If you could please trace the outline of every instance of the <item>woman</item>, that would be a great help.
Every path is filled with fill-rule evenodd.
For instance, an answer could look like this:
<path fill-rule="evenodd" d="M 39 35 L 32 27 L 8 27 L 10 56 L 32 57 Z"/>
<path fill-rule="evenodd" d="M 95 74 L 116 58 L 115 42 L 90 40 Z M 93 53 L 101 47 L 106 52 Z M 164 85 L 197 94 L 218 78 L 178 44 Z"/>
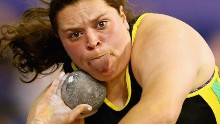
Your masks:
<path fill-rule="evenodd" d="M 196 123 L 220 123 L 219 113 L 220 109 L 219 96 L 219 90 L 220 86 L 219 81 L 218 69 L 215 65 L 215 61 L 212 52 L 202 37 L 193 29 L 183 22 L 174 18 L 165 15 L 149 13 L 141 15 L 136 19 L 130 20 L 126 14 L 125 7 L 126 1 L 122 0 L 51 0 L 49 14 L 52 27 L 57 35 L 58 39 L 53 37 L 54 34 L 46 24 L 33 21 L 31 25 L 37 25 L 34 29 L 40 25 L 48 30 L 42 33 L 47 34 L 42 46 L 39 51 L 44 53 L 42 49 L 46 50 L 50 48 L 49 56 L 36 57 L 46 61 L 45 63 L 34 63 L 33 65 L 26 63 L 25 69 L 29 71 L 33 69 L 40 73 L 46 68 L 56 63 L 64 62 L 64 70 L 71 71 L 71 64 L 87 72 L 95 78 L 104 82 L 107 89 L 107 94 L 105 102 L 98 110 L 92 110 L 91 106 L 84 104 L 78 106 L 71 110 L 64 104 L 60 97 L 58 92 L 66 75 L 62 71 L 57 77 L 49 88 L 37 99 L 30 112 L 27 123 L 49 123 L 54 124 L 75 123 L 101 123 L 110 124 L 114 123 L 127 124 L 132 124 L 181 123 L 185 124 Z M 22 40 L 18 38 L 11 43 L 12 48 L 18 48 L 22 50 L 15 41 L 42 41 L 41 39 L 33 39 L 34 35 L 30 33 Z M 31 49 L 27 51 L 23 50 L 24 53 L 29 53 L 30 58 L 36 56 Z M 39 9 L 31 11 L 45 12 Z M 61 45 L 64 48 L 68 55 L 63 51 Z M 50 55 L 55 52 L 60 55 Z M 35 48 L 36 44 L 39 45 L 39 42 L 32 46 Z M 26 13 L 24 17 L 31 15 Z M 41 21 L 46 18 L 41 17 Z M 35 62 L 32 58 L 30 62 Z M 59 44 L 59 38 L 62 44 Z M 79 114 L 87 112 L 87 114 Z"/>

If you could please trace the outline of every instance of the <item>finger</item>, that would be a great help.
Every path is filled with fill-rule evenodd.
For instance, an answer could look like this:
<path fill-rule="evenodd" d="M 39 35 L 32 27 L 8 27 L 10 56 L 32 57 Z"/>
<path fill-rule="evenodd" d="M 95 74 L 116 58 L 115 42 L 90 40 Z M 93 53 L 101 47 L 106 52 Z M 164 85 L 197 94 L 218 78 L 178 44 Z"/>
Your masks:
<path fill-rule="evenodd" d="M 60 82 L 61 82 L 62 79 L 65 74 L 63 71 L 58 74 L 58 75 L 53 81 L 50 87 L 49 87 L 47 92 L 50 93 L 54 94 L 55 93 L 56 93 Z"/>
<path fill-rule="evenodd" d="M 56 94 L 61 97 L 61 89 L 63 84 L 65 80 L 69 74 L 70 73 L 68 73 L 64 75 L 61 81 L 58 86 L 57 91 L 57 93 Z"/>
<path fill-rule="evenodd" d="M 90 105 L 86 104 L 81 104 L 79 105 L 73 109 L 70 113 L 70 116 L 69 121 L 71 122 L 78 118 L 81 114 L 82 113 L 88 113 L 92 111 L 92 107 Z"/>
<path fill-rule="evenodd" d="M 93 110 L 93 111 L 85 113 L 81 113 L 77 118 L 78 119 L 80 119 L 88 117 L 96 113 L 98 110 Z"/>

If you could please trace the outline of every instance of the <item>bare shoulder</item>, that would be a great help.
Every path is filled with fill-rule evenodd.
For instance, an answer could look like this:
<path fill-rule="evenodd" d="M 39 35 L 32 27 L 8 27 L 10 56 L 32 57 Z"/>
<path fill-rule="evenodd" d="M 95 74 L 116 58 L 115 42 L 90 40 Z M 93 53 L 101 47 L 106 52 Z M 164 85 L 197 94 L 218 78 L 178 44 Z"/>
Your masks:
<path fill-rule="evenodd" d="M 193 35 L 197 34 L 196 37 L 202 38 L 198 33 L 198 32 L 191 27 L 191 26 L 180 20 L 174 17 L 172 17 L 168 15 L 153 13 L 147 13 L 145 17 L 142 19 L 137 31 L 138 32 L 136 37 L 143 37 L 143 35 L 141 34 L 151 33 L 151 35 L 155 33 L 155 35 L 158 35 L 158 33 L 166 33 L 166 35 L 171 34 L 180 34 L 185 35 L 182 33 L 188 34 L 184 36 L 186 36 L 189 34 L 193 34 Z"/>
<path fill-rule="evenodd" d="M 135 75 L 139 81 L 143 80 L 143 74 L 154 75 L 159 75 L 163 74 L 167 72 L 167 70 L 173 69 L 177 73 L 182 73 L 177 71 L 181 70 L 188 72 L 188 71 L 195 75 L 196 82 L 201 82 L 210 76 L 213 70 L 214 62 L 214 58 L 212 53 L 208 45 L 201 35 L 194 29 L 183 21 L 167 15 L 148 13 L 142 20 L 138 28 L 133 47 L 132 54 L 132 66 Z M 203 73 L 205 73 L 201 75 L 205 78 L 196 78 L 197 74 L 201 71 Z"/>

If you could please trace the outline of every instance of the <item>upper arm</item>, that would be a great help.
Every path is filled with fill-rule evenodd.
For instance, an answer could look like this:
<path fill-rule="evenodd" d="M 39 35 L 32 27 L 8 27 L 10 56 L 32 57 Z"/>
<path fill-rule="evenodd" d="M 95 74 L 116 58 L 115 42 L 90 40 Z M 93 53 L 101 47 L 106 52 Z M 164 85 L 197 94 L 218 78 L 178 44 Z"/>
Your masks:
<path fill-rule="evenodd" d="M 143 22 L 140 24 L 134 44 L 132 52 L 132 68 L 135 76 L 137 80 L 143 88 L 142 96 L 139 105 L 143 104 L 144 106 L 148 107 L 149 111 L 155 109 L 154 111 L 162 114 L 163 108 L 165 112 L 166 111 L 171 111 L 179 113 L 181 109 L 182 104 L 188 94 L 191 90 L 195 82 L 198 71 L 200 66 L 199 57 L 199 49 L 198 44 L 203 40 L 197 32 L 190 27 L 184 23 L 178 20 L 165 16 L 160 17 L 161 15 L 146 16 L 143 21 L 151 18 L 154 22 L 147 21 L 147 23 Z"/>

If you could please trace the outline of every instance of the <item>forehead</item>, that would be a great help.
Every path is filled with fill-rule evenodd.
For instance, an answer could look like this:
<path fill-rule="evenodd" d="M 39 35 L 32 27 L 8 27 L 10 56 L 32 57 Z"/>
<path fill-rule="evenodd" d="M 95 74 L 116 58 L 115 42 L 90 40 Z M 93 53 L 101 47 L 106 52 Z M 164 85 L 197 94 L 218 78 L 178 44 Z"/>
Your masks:
<path fill-rule="evenodd" d="M 113 10 L 116 11 L 115 9 L 111 7 L 103 0 L 82 0 L 67 6 L 58 13 L 57 17 L 58 27 L 64 27 L 70 25 L 76 25 L 81 24 L 84 22 L 89 21 L 89 22 L 94 20 L 98 17 L 107 13 L 109 13 Z"/>
<path fill-rule="evenodd" d="M 87 16 L 90 15 L 95 15 L 97 13 L 101 12 L 107 8 L 109 8 L 108 4 L 103 0 L 80 0 L 75 3 L 68 5 L 65 7 L 59 12 L 58 11 L 58 16 L 71 16 L 67 14 L 71 14 L 76 16 L 74 17 L 81 16 L 83 14 L 87 14 Z"/>

